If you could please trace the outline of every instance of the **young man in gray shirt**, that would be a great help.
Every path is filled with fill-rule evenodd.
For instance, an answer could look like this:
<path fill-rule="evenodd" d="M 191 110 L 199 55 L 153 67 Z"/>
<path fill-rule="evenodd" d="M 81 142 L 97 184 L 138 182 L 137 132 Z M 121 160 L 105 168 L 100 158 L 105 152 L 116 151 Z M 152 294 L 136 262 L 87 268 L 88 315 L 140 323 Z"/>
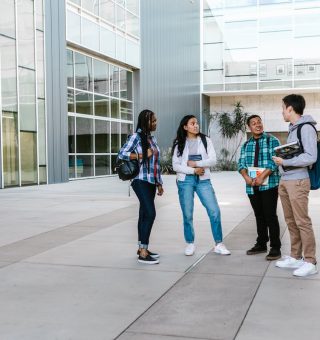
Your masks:
<path fill-rule="evenodd" d="M 310 181 L 308 171 L 308 167 L 316 161 L 317 157 L 317 134 L 313 126 L 317 124 L 310 115 L 303 116 L 303 112 L 305 107 L 305 101 L 302 95 L 292 94 L 283 98 L 282 109 L 283 118 L 286 122 L 290 122 L 289 127 L 288 143 L 298 140 L 297 134 L 298 126 L 304 124 L 301 129 L 301 139 L 303 147 L 303 152 L 296 156 L 290 159 L 285 159 L 278 157 L 273 157 L 274 162 L 278 165 L 282 177 L 279 186 L 279 194 L 283 208 L 285 219 L 289 231 L 291 243 L 291 254 L 276 262 L 276 266 L 282 268 L 291 268 L 295 269 L 292 275 L 303 277 L 318 273 L 317 272 L 315 252 L 316 250 L 315 238 L 311 220 L 308 214 L 308 199 L 310 188 Z"/>

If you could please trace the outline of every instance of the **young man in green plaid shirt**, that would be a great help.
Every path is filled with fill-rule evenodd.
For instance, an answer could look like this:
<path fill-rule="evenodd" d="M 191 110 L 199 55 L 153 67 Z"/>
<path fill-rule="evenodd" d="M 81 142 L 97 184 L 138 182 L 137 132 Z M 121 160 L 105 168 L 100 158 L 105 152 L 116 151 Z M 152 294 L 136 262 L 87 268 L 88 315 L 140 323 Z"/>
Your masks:
<path fill-rule="evenodd" d="M 270 238 L 270 251 L 266 258 L 268 260 L 275 260 L 281 258 L 281 250 L 280 231 L 278 218 L 276 210 L 277 210 L 279 175 L 277 166 L 272 159 L 274 155 L 274 148 L 280 145 L 279 140 L 275 137 L 264 132 L 262 120 L 259 115 L 251 115 L 247 120 L 247 124 L 253 136 L 242 145 L 240 156 L 238 163 L 238 170 L 243 177 L 246 183 L 246 190 L 256 218 L 257 230 L 258 237 L 254 246 L 247 251 L 247 255 L 252 255 L 267 252 L 267 243 Z M 263 168 L 262 172 L 255 178 L 249 176 L 248 167 L 256 167 Z M 268 177 L 267 185 L 264 183 Z"/>

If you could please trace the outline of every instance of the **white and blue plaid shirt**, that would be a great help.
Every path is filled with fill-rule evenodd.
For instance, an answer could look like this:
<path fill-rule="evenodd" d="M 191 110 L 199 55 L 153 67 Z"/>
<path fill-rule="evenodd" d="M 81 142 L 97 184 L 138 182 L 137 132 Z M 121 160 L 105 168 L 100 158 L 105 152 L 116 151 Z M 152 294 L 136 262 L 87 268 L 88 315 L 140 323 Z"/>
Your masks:
<path fill-rule="evenodd" d="M 163 184 L 160 167 L 160 150 L 157 144 L 156 138 L 153 136 L 149 136 L 148 139 L 150 146 L 153 152 L 152 156 L 149 159 L 149 171 L 146 163 L 142 163 L 140 169 L 139 174 L 133 179 L 139 179 L 154 184 Z M 126 142 L 119 151 L 118 155 L 119 159 L 130 160 L 130 154 L 135 153 L 142 154 L 142 148 L 141 139 L 138 133 L 134 133 L 133 135 L 129 136 Z"/>

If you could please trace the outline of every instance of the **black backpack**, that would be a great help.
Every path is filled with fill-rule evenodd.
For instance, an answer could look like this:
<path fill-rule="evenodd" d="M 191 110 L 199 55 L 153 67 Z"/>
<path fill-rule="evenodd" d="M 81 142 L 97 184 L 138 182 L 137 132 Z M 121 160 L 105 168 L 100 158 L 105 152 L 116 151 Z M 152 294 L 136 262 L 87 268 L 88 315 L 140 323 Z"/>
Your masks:
<path fill-rule="evenodd" d="M 118 156 L 116 161 L 115 170 L 121 180 L 125 181 L 134 179 L 139 173 L 140 171 L 140 163 L 138 159 L 128 160 L 124 160 L 119 158 L 119 156 Z M 128 136 L 127 140 L 128 142 L 128 139 L 132 136 Z"/>
<path fill-rule="evenodd" d="M 309 166 L 308 170 L 310 179 L 311 188 L 309 189 L 314 190 L 316 190 L 320 188 L 320 142 L 318 139 L 317 144 L 317 159 L 315 163 L 313 164 L 311 168 Z M 302 126 L 307 124 L 312 126 L 315 130 L 317 134 L 317 131 L 315 127 L 312 123 L 308 122 L 305 123 L 301 124 L 298 127 L 297 131 L 297 135 L 301 149 L 301 150 L 303 154 L 304 150 L 301 138 L 301 132 Z"/>
<path fill-rule="evenodd" d="M 206 154 L 207 152 L 207 144 L 206 135 L 202 134 L 200 134 L 201 140 L 205 148 Z"/>

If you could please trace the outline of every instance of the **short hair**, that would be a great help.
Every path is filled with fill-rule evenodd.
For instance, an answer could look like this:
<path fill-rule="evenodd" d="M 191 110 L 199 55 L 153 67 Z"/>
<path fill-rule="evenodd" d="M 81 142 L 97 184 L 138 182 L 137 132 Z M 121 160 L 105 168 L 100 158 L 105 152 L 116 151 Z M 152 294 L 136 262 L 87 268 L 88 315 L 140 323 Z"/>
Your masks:
<path fill-rule="evenodd" d="M 286 96 L 285 96 L 282 100 L 287 109 L 288 106 L 292 106 L 292 107 L 295 112 L 296 113 L 302 116 L 306 105 L 305 100 L 303 96 L 298 94 L 291 94 Z"/>
<path fill-rule="evenodd" d="M 251 119 L 256 118 L 260 118 L 261 121 L 261 117 L 259 116 L 260 115 L 254 114 L 252 115 L 251 115 L 247 118 L 246 123 L 249 127 L 250 125 L 250 123 Z"/>

